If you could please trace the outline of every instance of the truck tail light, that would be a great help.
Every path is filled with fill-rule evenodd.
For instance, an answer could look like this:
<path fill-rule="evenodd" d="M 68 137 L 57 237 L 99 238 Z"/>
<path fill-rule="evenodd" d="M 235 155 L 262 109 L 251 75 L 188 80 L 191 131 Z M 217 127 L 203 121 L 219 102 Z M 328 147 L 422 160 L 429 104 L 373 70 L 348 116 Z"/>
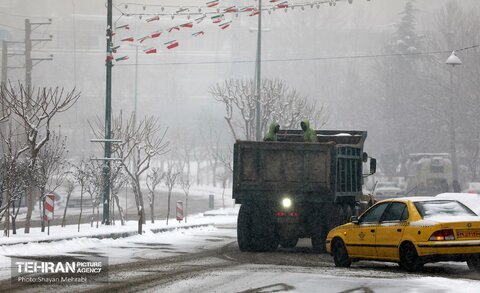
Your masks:
<path fill-rule="evenodd" d="M 285 216 L 294 217 L 298 217 L 299 215 L 299 213 L 297 212 L 275 212 L 275 216 L 280 217 L 287 217 Z"/>
<path fill-rule="evenodd" d="M 429 241 L 438 241 L 451 240 L 455 240 L 453 230 L 451 229 L 443 229 L 445 230 L 440 230 L 436 231 L 430 236 Z"/>

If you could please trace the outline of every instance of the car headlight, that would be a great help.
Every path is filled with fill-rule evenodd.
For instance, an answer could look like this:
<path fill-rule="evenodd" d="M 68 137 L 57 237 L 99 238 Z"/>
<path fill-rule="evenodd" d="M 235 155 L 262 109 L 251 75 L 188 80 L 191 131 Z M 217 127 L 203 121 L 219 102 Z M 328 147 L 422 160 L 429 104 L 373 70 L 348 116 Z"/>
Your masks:
<path fill-rule="evenodd" d="M 292 200 L 289 198 L 284 198 L 282 201 L 282 206 L 285 208 L 290 208 L 292 205 Z"/>

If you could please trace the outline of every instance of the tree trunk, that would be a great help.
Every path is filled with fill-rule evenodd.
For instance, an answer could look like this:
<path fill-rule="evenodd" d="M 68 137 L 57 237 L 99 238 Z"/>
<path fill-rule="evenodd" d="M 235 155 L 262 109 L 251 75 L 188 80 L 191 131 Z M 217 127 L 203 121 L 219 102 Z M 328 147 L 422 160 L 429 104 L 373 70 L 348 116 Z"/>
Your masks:
<path fill-rule="evenodd" d="M 155 195 L 153 191 L 151 194 L 150 208 L 151 210 L 151 223 L 154 223 L 154 205 Z"/>
<path fill-rule="evenodd" d="M 80 228 L 81 220 L 83 209 L 83 183 L 81 186 L 80 203 L 80 210 L 78 224 L 78 232 L 80 232 Z"/>
<path fill-rule="evenodd" d="M 185 223 L 187 223 L 188 209 L 188 191 L 186 194 L 185 209 Z"/>
<path fill-rule="evenodd" d="M 169 218 L 170 214 L 170 210 L 171 194 L 171 188 L 169 188 L 168 194 L 167 207 L 167 211 L 166 224 L 168 225 Z"/>
<path fill-rule="evenodd" d="M 24 232 L 25 234 L 29 234 L 30 232 L 30 224 L 33 208 L 33 186 L 32 188 L 33 183 L 31 182 L 34 180 L 29 180 L 29 187 L 27 187 L 27 212 L 26 216 Z"/>
<path fill-rule="evenodd" d="M 140 212 L 142 213 L 141 218 L 142 220 L 142 224 L 146 224 L 146 220 L 145 213 L 144 204 L 143 195 L 140 190 L 140 187 L 138 191 L 139 196 L 139 200 L 140 202 L 141 208 Z"/>
<path fill-rule="evenodd" d="M 125 219 L 123 209 L 121 207 L 119 199 L 118 194 L 114 193 L 113 196 L 117 205 L 118 210 L 121 223 L 122 226 L 125 225 Z"/>
<path fill-rule="evenodd" d="M 197 160 L 197 168 L 196 177 L 196 181 L 197 185 L 200 185 L 200 161 Z"/>
<path fill-rule="evenodd" d="M 143 208 L 144 207 L 141 207 L 138 213 L 139 218 L 138 223 L 138 234 L 141 235 L 142 233 L 142 227 L 144 219 L 143 220 L 144 213 L 142 212 Z"/>
<path fill-rule="evenodd" d="M 66 226 L 66 217 L 68 205 L 71 194 L 72 193 L 68 193 L 67 196 L 66 203 L 65 205 L 63 217 L 61 226 L 64 227 Z"/>

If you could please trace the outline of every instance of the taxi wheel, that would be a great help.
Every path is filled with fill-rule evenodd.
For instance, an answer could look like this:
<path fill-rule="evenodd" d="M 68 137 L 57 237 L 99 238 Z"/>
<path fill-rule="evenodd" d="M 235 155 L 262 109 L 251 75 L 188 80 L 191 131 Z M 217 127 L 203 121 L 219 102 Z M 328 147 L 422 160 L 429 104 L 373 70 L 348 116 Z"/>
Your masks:
<path fill-rule="evenodd" d="M 421 261 L 421 260 L 418 255 L 414 245 L 412 243 L 408 242 L 401 245 L 400 250 L 400 263 L 399 263 L 401 267 L 410 272 L 413 272 L 418 271 L 422 269 L 424 264 Z"/>
<path fill-rule="evenodd" d="M 334 260 L 335 266 L 338 267 L 350 267 L 352 261 L 351 260 L 348 255 L 348 253 L 346 248 L 342 240 L 338 239 L 334 239 L 332 245 L 332 253 Z"/>
<path fill-rule="evenodd" d="M 467 259 L 467 264 L 470 270 L 478 272 L 480 272 L 480 255 L 477 256 L 472 258 L 468 260 Z"/>

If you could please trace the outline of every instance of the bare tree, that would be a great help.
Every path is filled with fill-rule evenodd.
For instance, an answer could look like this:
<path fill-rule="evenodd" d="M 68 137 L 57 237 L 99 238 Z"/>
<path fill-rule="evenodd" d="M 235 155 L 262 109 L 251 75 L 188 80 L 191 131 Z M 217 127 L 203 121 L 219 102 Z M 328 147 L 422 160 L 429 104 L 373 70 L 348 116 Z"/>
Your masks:
<path fill-rule="evenodd" d="M 85 187 L 87 184 L 87 179 L 88 181 L 87 174 L 87 163 L 83 161 L 81 161 L 78 166 L 74 166 L 73 176 L 76 182 L 78 182 L 80 186 L 80 209 L 78 221 L 78 232 L 80 232 L 80 226 L 82 217 L 83 209 L 83 198 Z"/>
<path fill-rule="evenodd" d="M 168 189 L 167 206 L 167 212 L 166 223 L 168 226 L 168 223 L 170 215 L 171 197 L 172 190 L 176 183 L 177 179 L 177 178 L 180 173 L 174 169 L 174 164 L 170 161 L 169 160 L 167 168 L 167 172 L 165 174 L 165 183 Z"/>
<path fill-rule="evenodd" d="M 67 211 L 71 195 L 73 192 L 75 188 L 75 182 L 73 177 L 72 179 L 72 174 L 68 174 L 66 180 L 66 189 L 67 197 L 65 203 L 64 211 L 63 215 L 62 222 L 61 226 L 64 227 L 66 226 L 66 219 Z"/>
<path fill-rule="evenodd" d="M 120 163 L 115 161 L 111 162 L 110 173 L 110 185 L 112 201 L 112 208 L 113 212 L 116 204 L 119 213 L 119 217 L 121 222 L 121 225 L 125 225 L 125 212 L 121 206 L 120 201 L 118 195 L 121 188 L 123 186 L 129 181 L 123 169 L 123 165 Z M 113 222 L 116 219 L 112 219 Z"/>
<path fill-rule="evenodd" d="M 72 91 L 67 91 L 62 88 L 39 88 L 34 96 L 34 90 L 30 91 L 21 85 L 16 87 L 10 84 L 7 86 L 5 85 L 0 88 L 0 98 L 2 102 L 16 118 L 20 120 L 24 128 L 27 144 L 26 148 L 29 150 L 29 166 L 33 175 L 39 152 L 50 138 L 50 124 L 52 119 L 59 113 L 66 111 L 73 106 L 80 96 L 74 88 Z M 27 212 L 25 224 L 25 233 L 30 233 L 30 224 L 35 196 L 34 185 L 32 180 L 27 186 L 28 190 L 27 199 Z"/>
<path fill-rule="evenodd" d="M 184 192 L 185 196 L 185 202 L 184 215 L 185 223 L 187 223 L 188 211 L 188 205 L 189 195 L 191 184 L 190 179 L 187 173 L 183 173 L 180 179 L 180 184 Z"/>
<path fill-rule="evenodd" d="M 280 80 L 262 79 L 261 100 L 262 115 L 260 123 L 260 128 L 263 134 L 271 121 L 276 121 L 280 124 L 282 128 L 299 128 L 299 124 L 302 120 L 307 119 L 318 128 L 322 127 L 327 121 L 328 117 L 325 107 L 316 103 L 301 95 L 294 89 L 290 89 L 283 81 Z M 255 135 L 256 123 L 255 119 L 256 107 L 256 99 L 254 93 L 254 84 L 253 80 L 232 80 L 225 81 L 221 84 L 217 84 L 210 89 L 210 92 L 216 100 L 224 104 L 225 108 L 225 114 L 224 118 L 235 140 L 240 139 L 255 140 Z"/>
<path fill-rule="evenodd" d="M 146 185 L 149 191 L 148 193 L 148 197 L 151 214 L 151 222 L 154 223 L 154 213 L 155 195 L 155 191 L 158 185 L 164 177 L 165 176 L 163 172 L 160 168 L 152 168 L 152 171 L 148 174 L 147 175 L 146 181 Z"/>
<path fill-rule="evenodd" d="M 1 196 L 5 195 L 0 204 L 0 215 L 3 216 L 6 212 L 4 227 L 5 235 L 8 236 L 10 228 L 10 223 L 12 223 L 13 233 L 16 234 L 15 224 L 16 214 L 18 214 L 18 208 L 23 197 L 23 193 L 26 184 L 25 181 L 27 177 L 26 173 L 28 168 L 24 157 L 22 156 L 27 150 L 18 139 L 14 132 L 12 121 L 4 123 L 4 127 L 0 133 L 0 136 L 2 141 L 1 145 L 3 150 L 3 154 L 1 162 L 1 173 L 0 177 L 1 187 Z M 17 203 L 17 213 L 15 213 L 15 203 Z M 10 208 L 12 208 L 12 212 L 10 212 Z"/>
<path fill-rule="evenodd" d="M 142 226 L 145 222 L 144 200 L 140 184 L 140 179 L 143 173 L 149 169 L 152 158 L 165 154 L 167 152 L 168 142 L 165 142 L 165 137 L 167 130 L 161 132 L 161 128 L 157 119 L 153 117 L 145 118 L 138 122 L 136 122 L 133 115 L 128 119 L 124 120 L 121 112 L 120 114 L 113 118 L 112 129 L 112 137 L 122 141 L 114 145 L 112 152 L 119 160 L 130 180 L 129 181 L 133 190 L 135 197 L 139 219 L 138 232 L 142 234 Z M 103 128 L 101 121 L 97 120 L 96 127 L 91 126 L 92 130 L 98 135 L 103 134 Z"/>
<path fill-rule="evenodd" d="M 57 134 L 52 131 L 51 138 L 39 152 L 35 171 L 35 181 L 36 187 L 41 191 L 41 207 L 42 205 L 41 213 L 42 217 L 41 222 L 41 230 L 43 233 L 45 228 L 44 209 L 43 205 L 46 193 L 54 192 L 63 182 L 68 170 L 68 165 L 65 157 L 68 152 L 66 148 L 66 137 L 62 137 L 60 130 Z"/>

